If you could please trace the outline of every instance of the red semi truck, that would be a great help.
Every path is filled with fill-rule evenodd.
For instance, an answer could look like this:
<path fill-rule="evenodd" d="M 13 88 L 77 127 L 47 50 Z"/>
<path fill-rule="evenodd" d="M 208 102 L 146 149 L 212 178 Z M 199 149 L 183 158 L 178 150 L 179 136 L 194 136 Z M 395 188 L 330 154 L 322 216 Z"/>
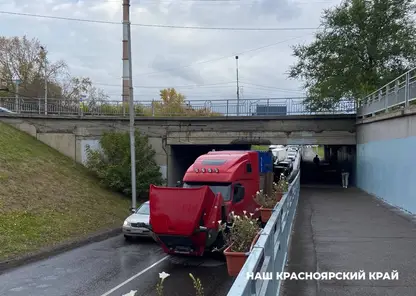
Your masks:
<path fill-rule="evenodd" d="M 167 254 L 185 254 L 193 256 L 202 256 L 205 251 L 211 251 L 215 248 L 220 248 L 224 246 L 223 234 L 218 231 L 220 221 L 227 222 L 230 212 L 240 215 L 244 212 L 253 213 L 258 217 L 257 204 L 254 199 L 255 194 L 260 188 L 259 153 L 255 151 L 214 151 L 200 156 L 188 169 L 183 177 L 183 187 L 163 187 L 150 185 L 150 223 L 155 236 Z"/>

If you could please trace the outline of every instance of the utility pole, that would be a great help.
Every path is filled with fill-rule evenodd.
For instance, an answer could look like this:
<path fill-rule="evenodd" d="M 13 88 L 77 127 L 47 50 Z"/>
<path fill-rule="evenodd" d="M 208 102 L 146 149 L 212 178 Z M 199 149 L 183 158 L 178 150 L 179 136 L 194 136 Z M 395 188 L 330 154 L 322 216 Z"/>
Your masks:
<path fill-rule="evenodd" d="M 130 38 L 129 34 L 130 22 L 130 0 L 123 0 L 123 28 L 122 51 L 122 59 L 123 63 L 122 76 L 122 96 L 123 116 L 127 115 L 126 114 L 126 107 L 129 101 L 130 74 L 131 76 L 130 69 L 130 63 L 129 48 Z"/>
<path fill-rule="evenodd" d="M 44 72 L 45 78 L 44 87 L 45 91 L 44 89 L 45 95 L 44 93 L 45 97 L 45 115 L 49 114 L 48 113 L 48 90 L 47 73 L 47 64 L 46 55 L 45 58 L 45 74 Z"/>
<path fill-rule="evenodd" d="M 237 89 L 237 93 L 236 91 L 237 97 L 237 116 L 239 116 L 240 110 L 239 111 L 240 103 L 240 98 L 239 87 L 239 83 L 238 66 L 238 58 L 240 57 L 236 56 L 235 55 L 236 63 L 236 75 Z"/>
<path fill-rule="evenodd" d="M 131 208 L 136 210 L 136 175 L 135 142 L 135 134 L 134 119 L 135 115 L 134 100 L 133 92 L 132 71 L 132 61 L 131 38 L 131 33 L 130 26 L 131 28 L 130 17 L 130 0 L 123 0 L 123 106 L 127 105 L 126 104 L 128 98 L 129 100 L 130 130 L 130 139 L 131 161 L 131 183 L 132 203 Z M 127 88 L 129 92 L 127 96 Z"/>
<path fill-rule="evenodd" d="M 48 92 L 47 75 L 47 63 L 46 52 L 44 48 L 44 47 L 41 46 L 42 54 L 44 65 L 44 95 L 45 115 L 47 115 L 48 111 Z"/>

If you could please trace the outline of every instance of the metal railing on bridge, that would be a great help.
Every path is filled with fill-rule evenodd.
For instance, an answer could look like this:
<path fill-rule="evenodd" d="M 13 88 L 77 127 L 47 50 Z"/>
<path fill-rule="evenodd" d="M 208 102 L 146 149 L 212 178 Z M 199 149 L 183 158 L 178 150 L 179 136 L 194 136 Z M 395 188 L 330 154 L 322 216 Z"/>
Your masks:
<path fill-rule="evenodd" d="M 412 104 L 416 103 L 416 68 L 413 68 L 382 87 L 364 98 L 359 102 L 357 110 L 357 117 L 363 117 L 377 114 L 381 112 L 387 112 L 398 109 L 402 107 L 408 107 Z"/>
<path fill-rule="evenodd" d="M 300 189 L 300 169 L 290 185 L 287 193 L 283 196 L 281 201 L 276 206 L 271 216 L 238 276 L 230 290 L 227 296 L 253 296 L 257 295 L 268 296 L 274 296 L 279 295 L 281 285 L 281 281 L 275 277 L 276 273 L 283 273 L 286 265 L 292 226 L 293 224 L 298 202 Z M 260 280 L 250 279 L 248 275 L 253 275 L 255 278 L 256 273 L 263 274 L 269 274 L 273 275 L 273 279 L 269 280 Z"/>
<path fill-rule="evenodd" d="M 275 98 L 273 99 L 228 100 L 193 100 L 181 105 L 164 106 L 161 101 L 135 101 L 135 110 L 136 116 L 144 116 L 167 117 L 173 116 L 184 117 L 241 116 L 269 116 L 302 115 L 339 114 L 355 114 L 355 103 L 350 101 L 341 101 L 329 110 L 318 112 L 313 112 L 309 111 L 304 103 L 304 98 Z M 25 98 L 3 98 L 0 98 L 0 107 L 3 107 L 13 112 L 23 114 L 31 114 L 59 116 L 107 116 L 128 117 L 128 104 L 124 104 L 120 101 L 104 101 L 100 102 L 78 101 L 59 99 L 48 99 L 46 105 L 44 98 L 35 99 Z"/>

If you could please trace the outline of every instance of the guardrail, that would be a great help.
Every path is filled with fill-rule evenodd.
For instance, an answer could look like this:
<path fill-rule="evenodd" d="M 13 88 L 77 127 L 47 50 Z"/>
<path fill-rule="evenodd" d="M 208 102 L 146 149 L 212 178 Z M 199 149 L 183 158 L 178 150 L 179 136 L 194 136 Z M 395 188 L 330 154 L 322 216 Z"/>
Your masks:
<path fill-rule="evenodd" d="M 156 116 L 160 117 L 179 116 L 212 117 L 213 116 L 268 116 L 291 115 L 348 114 L 356 114 L 355 102 L 347 101 L 342 101 L 337 104 L 330 110 L 318 112 L 310 112 L 306 107 L 304 103 L 304 98 L 277 98 L 273 99 L 228 100 L 197 100 L 187 101 L 183 104 L 177 104 L 173 103 L 167 106 L 163 105 L 162 101 L 135 101 L 135 110 L 136 116 Z M 16 113 L 47 115 L 87 116 L 108 116 L 129 117 L 129 108 L 128 104 L 124 104 L 120 101 L 105 101 L 99 102 L 66 100 L 60 99 L 48 99 L 46 105 L 44 98 L 35 99 L 21 98 L 0 98 L 0 106 Z"/>
<path fill-rule="evenodd" d="M 256 295 L 269 296 L 274 296 L 279 295 L 281 285 L 281 281 L 275 277 L 276 273 L 283 272 L 286 264 L 291 231 L 298 203 L 300 188 L 300 169 L 297 175 L 290 185 L 288 191 L 274 209 L 273 213 L 262 232 L 252 251 L 230 290 L 227 296 L 252 296 Z M 255 276 L 258 271 L 261 274 L 265 273 L 274 275 L 272 280 L 258 280 L 247 278 L 249 274 Z"/>
<path fill-rule="evenodd" d="M 416 102 L 416 68 L 413 68 L 382 87 L 374 92 L 370 94 L 360 101 L 357 110 L 357 117 L 364 117 L 370 115 L 374 115 L 381 112 L 389 112 L 390 109 L 396 109 L 402 106 L 407 107 L 411 104 Z"/>

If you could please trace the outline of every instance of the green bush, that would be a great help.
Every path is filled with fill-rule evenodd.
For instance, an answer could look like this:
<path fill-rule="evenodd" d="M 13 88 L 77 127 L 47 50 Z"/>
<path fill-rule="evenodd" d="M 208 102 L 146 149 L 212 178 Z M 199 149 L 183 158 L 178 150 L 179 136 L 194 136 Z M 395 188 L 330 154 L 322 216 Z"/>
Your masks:
<path fill-rule="evenodd" d="M 106 132 L 101 138 L 100 142 L 101 150 L 93 150 L 87 146 L 87 161 L 86 165 L 100 180 L 102 184 L 113 190 L 127 195 L 131 195 L 131 175 L 130 142 L 129 133 L 125 132 Z M 162 185 L 162 177 L 159 168 L 154 159 L 155 153 L 154 149 L 149 145 L 147 137 L 142 136 L 137 130 L 135 134 L 136 174 L 136 189 L 138 196 L 148 193 L 149 184 Z"/>

